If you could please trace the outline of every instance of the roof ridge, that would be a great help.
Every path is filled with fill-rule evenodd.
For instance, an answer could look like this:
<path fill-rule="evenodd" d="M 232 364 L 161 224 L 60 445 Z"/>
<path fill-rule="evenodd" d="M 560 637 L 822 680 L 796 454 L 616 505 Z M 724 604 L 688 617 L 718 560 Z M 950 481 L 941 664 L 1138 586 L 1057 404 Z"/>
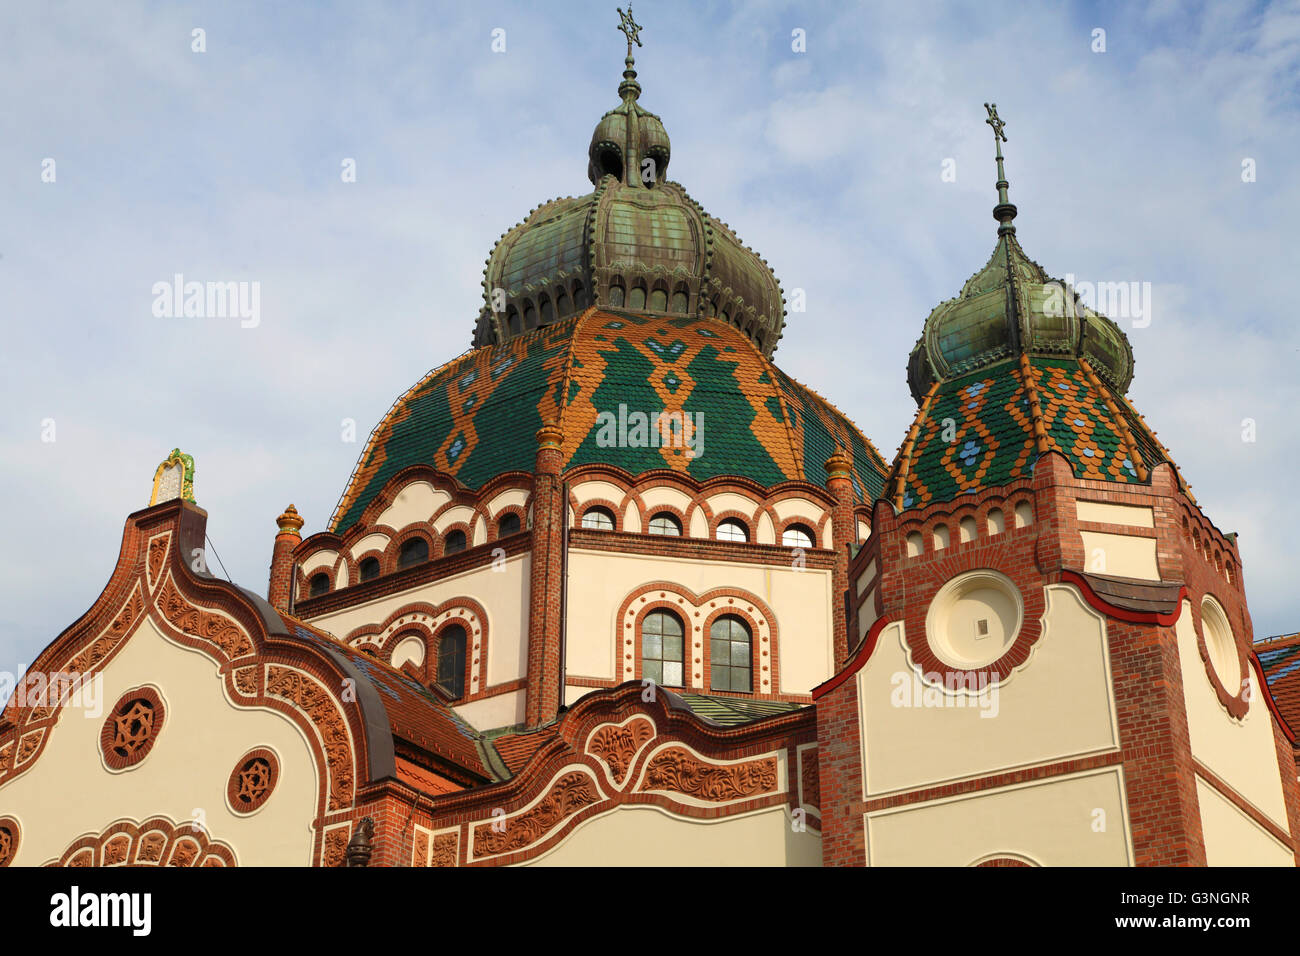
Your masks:
<path fill-rule="evenodd" d="M 1128 447 L 1134 469 L 1140 481 L 1144 482 L 1148 480 L 1149 473 L 1128 423 L 1115 404 L 1110 390 L 1100 379 L 1086 359 L 1080 355 L 1079 362 L 1094 387 L 1100 391 L 1102 398 L 1120 430 L 1122 439 Z"/>
<path fill-rule="evenodd" d="M 572 376 L 576 354 L 575 343 L 579 334 L 587 321 L 600 309 L 594 303 L 573 319 L 573 328 L 566 346 L 566 356 L 564 374 L 561 384 L 561 389 L 556 403 L 557 407 L 556 425 L 563 433 L 563 424 L 569 405 L 567 397 Z M 563 461 L 567 462 L 567 455 Z"/>
<path fill-rule="evenodd" d="M 781 374 L 788 380 L 813 396 L 843 420 L 851 425 L 858 434 L 870 453 L 875 456 L 877 469 L 882 476 L 887 478 L 888 472 L 886 460 L 863 430 L 845 413 L 836 405 L 816 390 L 782 371 Z M 850 448 L 849 455 L 853 456 Z"/>
<path fill-rule="evenodd" d="M 1028 395 L 1031 413 L 1032 427 L 1038 453 L 1044 454 L 1052 450 L 1043 415 L 1037 383 L 1032 371 L 1032 365 L 1028 354 L 1022 351 L 1021 356 L 1020 369 L 1022 382 Z"/>
<path fill-rule="evenodd" d="M 926 393 L 900 450 L 887 486 L 892 482 L 895 486 L 893 492 L 886 495 L 897 511 L 902 511 L 906 478 L 909 470 L 915 447 L 915 442 L 921 422 L 928 414 L 930 406 L 939 387 L 939 382 L 933 382 Z"/>

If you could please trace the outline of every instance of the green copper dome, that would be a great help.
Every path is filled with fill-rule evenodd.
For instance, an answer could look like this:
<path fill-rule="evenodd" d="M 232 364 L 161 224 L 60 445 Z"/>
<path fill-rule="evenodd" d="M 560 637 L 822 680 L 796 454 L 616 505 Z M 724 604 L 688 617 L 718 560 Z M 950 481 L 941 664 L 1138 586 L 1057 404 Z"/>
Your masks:
<path fill-rule="evenodd" d="M 1016 206 L 1009 201 L 1001 144 L 1006 138 L 995 104 L 986 104 L 989 125 L 995 130 L 998 201 L 992 212 L 999 224 L 997 244 L 988 263 L 965 283 L 958 297 L 939 304 L 927 319 L 921 336 L 911 354 L 908 369 L 909 386 L 918 405 L 930 387 L 1021 355 L 1086 359 L 1103 381 L 1123 395 L 1133 376 L 1133 354 L 1126 336 L 1112 320 L 1085 306 L 1066 282 L 1050 279 L 1040 265 L 1029 258 L 1015 237 Z"/>
<path fill-rule="evenodd" d="M 1085 357 L 1105 382 L 1122 394 L 1127 390 L 1133 376 L 1133 354 L 1126 336 L 1112 320 L 1083 305 L 1064 282 L 1050 279 L 1040 265 L 1028 257 L 1016 239 L 1013 229 L 1002 231 L 988 264 L 968 280 L 957 297 L 942 303 L 931 312 L 909 360 L 908 376 L 912 394 L 918 403 L 933 383 L 947 381 L 1024 353 L 1036 356 Z"/>
<path fill-rule="evenodd" d="M 672 153 L 669 137 L 661 120 L 638 104 L 640 90 L 630 53 L 620 90 L 621 103 L 601 118 L 589 143 L 587 176 L 596 188 L 588 195 L 553 200 L 538 207 L 497 241 L 484 270 L 484 305 L 477 320 L 472 342 L 475 347 L 501 344 L 527 332 L 565 319 L 592 305 L 654 315 L 717 318 L 737 328 L 766 356 L 771 356 L 783 331 L 785 310 L 782 289 L 766 261 L 740 241 L 727 225 L 709 215 L 680 185 L 665 178 Z"/>

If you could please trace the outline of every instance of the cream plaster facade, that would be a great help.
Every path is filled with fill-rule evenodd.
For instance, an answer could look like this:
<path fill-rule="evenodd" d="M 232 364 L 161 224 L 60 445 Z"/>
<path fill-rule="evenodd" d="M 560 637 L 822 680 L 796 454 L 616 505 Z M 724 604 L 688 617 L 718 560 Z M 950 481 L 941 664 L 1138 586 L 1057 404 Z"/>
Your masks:
<path fill-rule="evenodd" d="M 66 707 L 34 767 L 0 787 L 0 806 L 41 809 L 39 813 L 15 813 L 23 830 L 15 865 L 40 865 L 58 859 L 77 835 L 99 834 L 119 819 L 137 823 L 162 814 L 179 824 L 200 820 L 210 838 L 231 846 L 240 865 L 311 865 L 314 835 L 309 822 L 315 818 L 318 777 L 310 746 L 297 725 L 273 709 L 236 706 L 227 696 L 215 662 L 204 654 L 170 641 L 147 616 L 102 671 L 102 714 L 92 717 L 84 710 Z M 109 771 L 100 753 L 100 732 L 108 711 L 124 693 L 144 684 L 158 689 L 164 705 L 164 721 L 155 745 L 139 764 L 120 771 Z M 249 815 L 235 814 L 227 804 L 227 782 L 237 763 L 252 747 L 270 748 L 279 758 L 280 774 L 274 791 L 263 806 Z"/>

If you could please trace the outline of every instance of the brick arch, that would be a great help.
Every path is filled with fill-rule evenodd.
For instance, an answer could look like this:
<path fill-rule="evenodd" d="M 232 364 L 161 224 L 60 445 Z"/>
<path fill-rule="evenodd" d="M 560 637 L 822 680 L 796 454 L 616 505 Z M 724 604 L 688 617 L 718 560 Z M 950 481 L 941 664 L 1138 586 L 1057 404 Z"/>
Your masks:
<path fill-rule="evenodd" d="M 704 643 L 702 688 L 709 694 L 745 694 L 746 692 L 715 690 L 712 686 L 711 626 L 719 618 L 729 616 L 736 617 L 745 623 L 750 633 L 750 663 L 751 693 L 770 693 L 772 687 L 780 687 L 777 673 L 777 665 L 770 627 L 766 635 L 762 635 L 763 626 L 758 623 L 770 619 L 754 614 L 752 605 L 741 606 L 737 604 L 728 603 L 711 609 L 704 619 L 701 628 Z M 768 690 L 764 691 L 764 680 L 768 680 Z M 727 601 L 735 601 L 734 596 Z"/>
<path fill-rule="evenodd" d="M 526 507 L 521 505 L 507 505 L 501 507 L 488 521 L 487 525 L 488 531 L 488 543 L 500 540 L 499 525 L 504 515 L 513 514 L 519 518 L 520 528 L 520 533 L 528 532 L 528 516 Z"/>
<path fill-rule="evenodd" d="M 690 537 L 689 523 L 684 512 L 672 505 L 660 504 L 652 507 L 641 506 L 641 517 L 642 533 L 649 534 L 649 522 L 653 517 L 663 514 L 672 515 L 678 522 L 681 529 L 681 537 L 686 538 Z"/>
<path fill-rule="evenodd" d="M 404 605 L 388 615 L 382 623 L 363 625 L 349 632 L 344 639 L 345 644 L 358 648 L 364 643 L 374 647 L 378 658 L 389 664 L 401 636 L 414 631 L 426 639 L 424 669 L 425 683 L 432 683 L 436 677 L 437 635 L 448 624 L 458 621 L 465 629 L 467 638 L 465 695 L 458 701 L 463 703 L 481 696 L 486 696 L 490 629 L 488 614 L 481 603 L 470 597 L 453 597 L 436 605 L 426 602 L 412 602 Z M 448 616 L 445 621 L 437 620 L 444 615 Z"/>
<path fill-rule="evenodd" d="M 624 531 L 625 521 L 622 507 L 607 499 L 595 498 L 577 502 L 571 491 L 570 494 L 571 505 L 574 515 L 574 522 L 573 527 L 581 528 L 583 517 L 587 511 L 597 507 L 603 508 L 609 511 L 614 520 L 614 531 L 619 532 Z"/>
<path fill-rule="evenodd" d="M 119 820 L 97 834 L 87 834 L 74 840 L 56 860 L 48 862 L 45 866 L 81 867 L 123 865 L 135 866 L 232 867 L 239 865 L 233 847 L 210 837 L 205 826 L 189 821 L 179 823 L 166 816 L 156 816 L 139 823 L 129 820 Z"/>
<path fill-rule="evenodd" d="M 706 663 L 709 651 L 706 621 L 729 610 L 747 620 L 751 627 L 755 657 L 761 661 L 762 631 L 766 631 L 771 671 L 768 685 L 764 687 L 760 663 L 752 693 L 736 695 L 754 698 L 806 700 L 806 695 L 782 693 L 780 689 L 779 656 L 779 626 L 771 607 L 756 595 L 741 589 L 724 587 L 712 589 L 699 595 L 687 588 L 670 581 L 655 581 L 636 587 L 621 603 L 616 617 L 615 640 L 615 680 L 642 679 L 641 623 L 647 613 L 657 608 L 667 608 L 676 611 L 686 624 L 684 663 L 690 665 L 685 674 L 687 690 L 710 693 Z M 695 640 L 698 633 L 700 642 L 698 666 L 696 662 Z M 627 677 L 628 656 L 631 652 L 632 678 Z M 696 672 L 701 675 L 698 684 L 693 680 Z"/>
<path fill-rule="evenodd" d="M 401 548 L 408 541 L 418 538 L 425 540 L 429 551 L 425 562 L 435 560 L 440 556 L 441 542 L 438 535 L 429 527 L 421 525 L 409 525 L 398 535 L 391 537 L 381 562 L 381 574 L 391 574 L 399 570 L 398 562 Z"/>
<path fill-rule="evenodd" d="M 973 862 L 968 866 L 975 867 L 993 867 L 997 868 L 1012 867 L 1037 867 L 1042 865 L 1023 854 L 1004 852 L 999 854 L 989 856 Z"/>
<path fill-rule="evenodd" d="M 729 519 L 738 520 L 747 530 L 747 544 L 757 544 L 758 519 L 763 512 L 761 505 L 753 515 L 747 515 L 737 510 L 731 509 L 720 512 L 714 513 L 708 529 L 708 536 L 710 540 L 717 540 L 717 533 L 719 525 Z"/>

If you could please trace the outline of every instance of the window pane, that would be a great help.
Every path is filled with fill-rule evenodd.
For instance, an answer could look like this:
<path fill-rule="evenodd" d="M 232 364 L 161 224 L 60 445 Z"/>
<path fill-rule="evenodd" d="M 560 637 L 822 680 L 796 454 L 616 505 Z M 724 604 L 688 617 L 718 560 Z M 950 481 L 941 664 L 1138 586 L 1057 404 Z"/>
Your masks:
<path fill-rule="evenodd" d="M 681 634 L 665 634 L 663 638 L 663 658 L 666 660 L 674 660 L 681 661 L 683 654 L 683 638 Z"/>
<path fill-rule="evenodd" d="M 748 667 L 750 663 L 750 647 L 748 643 L 739 641 L 729 643 L 731 654 L 730 663 L 734 666 L 743 666 Z"/>
<path fill-rule="evenodd" d="M 662 659 L 663 655 L 662 650 L 662 637 L 657 634 L 653 634 L 646 632 L 643 638 L 643 657 L 647 659 Z"/>
<path fill-rule="evenodd" d="M 730 668 L 731 680 L 731 690 L 747 692 L 751 690 L 751 680 L 749 668 Z"/>
<path fill-rule="evenodd" d="M 680 524 L 673 515 L 661 514 L 651 518 L 649 525 L 649 533 L 664 536 L 681 536 Z"/>
<path fill-rule="evenodd" d="M 731 646 L 730 642 L 719 640 L 713 640 L 711 643 L 711 662 L 715 667 L 719 665 L 729 665 L 731 662 L 730 651 Z"/>
<path fill-rule="evenodd" d="M 745 526 L 735 519 L 727 519 L 718 526 L 716 537 L 720 540 L 738 542 L 745 542 L 749 539 Z"/>
<path fill-rule="evenodd" d="M 682 686 L 683 665 L 679 662 L 673 663 L 665 662 L 663 665 L 663 672 L 664 678 L 661 683 L 667 686 Z"/>
<path fill-rule="evenodd" d="M 663 684 L 662 673 L 662 664 L 657 661 L 647 660 L 643 662 L 643 678 L 651 680 L 658 684 Z"/>
<path fill-rule="evenodd" d="M 683 629 L 681 621 L 673 614 L 666 612 L 659 612 L 662 621 L 663 631 L 665 635 L 672 634 L 680 637 L 683 633 Z"/>
<path fill-rule="evenodd" d="M 731 690 L 730 681 L 730 668 L 726 667 L 714 667 L 712 671 L 711 680 L 711 690 Z"/>
<path fill-rule="evenodd" d="M 782 542 L 785 547 L 796 547 L 806 549 L 814 547 L 811 531 L 803 526 L 796 525 L 788 528 L 783 532 Z"/>

